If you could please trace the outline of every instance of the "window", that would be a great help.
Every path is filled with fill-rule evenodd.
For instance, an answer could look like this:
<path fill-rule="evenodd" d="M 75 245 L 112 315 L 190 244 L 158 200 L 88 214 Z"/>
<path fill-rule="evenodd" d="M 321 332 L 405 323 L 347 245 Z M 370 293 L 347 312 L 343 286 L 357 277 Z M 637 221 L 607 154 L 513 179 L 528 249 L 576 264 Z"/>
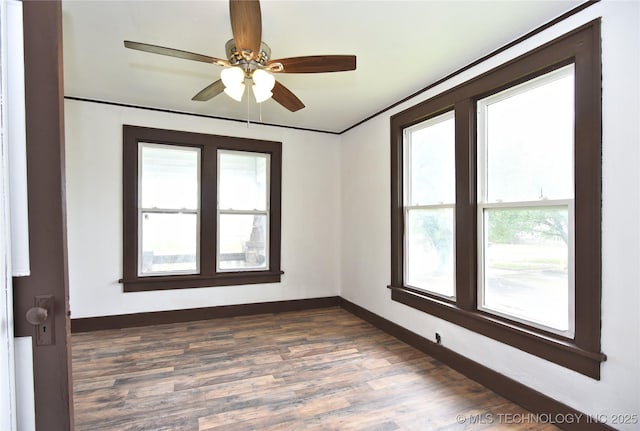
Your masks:
<path fill-rule="evenodd" d="M 455 297 L 454 270 L 454 220 L 455 198 L 455 149 L 453 112 L 448 112 L 404 130 L 404 155 L 405 209 L 404 222 L 406 227 L 405 248 L 405 279 L 407 285 L 435 294 L 450 297 Z"/>
<path fill-rule="evenodd" d="M 140 245 L 138 258 L 139 266 L 138 276 L 170 274 L 197 274 L 199 268 L 198 235 L 200 220 L 200 183 L 199 179 L 200 155 L 200 148 L 144 143 L 139 143 L 140 173 L 139 185 L 140 189 L 139 222 Z"/>
<path fill-rule="evenodd" d="M 280 221 L 281 143 L 130 126 L 124 125 L 123 130 L 124 261 L 122 282 L 126 291 L 134 291 L 280 282 Z"/>
<path fill-rule="evenodd" d="M 478 203 L 479 261 L 479 309 L 500 315 L 569 337 L 573 336 L 574 287 L 572 274 L 573 264 L 573 197 L 574 68 L 572 64 L 478 101 Z"/>
<path fill-rule="evenodd" d="M 269 198 L 268 192 L 269 154 L 233 152 L 218 150 L 218 170 L 219 174 L 218 189 L 219 200 L 218 209 L 218 271 L 249 270 L 260 270 L 268 267 L 267 229 L 269 216 L 268 206 Z"/>
<path fill-rule="evenodd" d="M 599 379 L 601 362 L 607 358 L 600 350 L 601 237 L 600 233 L 601 159 L 600 23 L 595 21 L 548 44 L 392 117 L 391 122 L 392 258 L 390 287 L 392 299 L 449 321 L 594 378 Z"/>

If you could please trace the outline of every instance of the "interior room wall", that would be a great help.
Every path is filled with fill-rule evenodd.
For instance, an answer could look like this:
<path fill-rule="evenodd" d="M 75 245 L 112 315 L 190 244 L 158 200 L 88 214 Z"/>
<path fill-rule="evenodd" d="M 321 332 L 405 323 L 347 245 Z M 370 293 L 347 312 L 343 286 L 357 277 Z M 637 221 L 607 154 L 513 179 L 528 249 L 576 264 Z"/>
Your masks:
<path fill-rule="evenodd" d="M 613 424 L 615 414 L 640 414 L 640 297 L 638 287 L 640 283 L 640 177 L 638 168 L 640 160 L 639 99 L 639 31 L 640 3 L 606 0 L 592 6 L 526 41 L 343 134 L 341 147 L 342 179 L 342 259 L 341 296 L 432 341 L 436 332 L 440 333 L 445 347 L 524 384 L 583 412 L 606 419 L 615 429 L 638 429 L 638 423 Z M 390 279 L 390 116 L 509 60 L 598 17 L 602 17 L 603 85 L 603 174 L 602 233 L 603 237 L 602 350 L 609 358 L 602 364 L 600 382 L 391 300 L 388 286 Z"/>
<path fill-rule="evenodd" d="M 339 294 L 339 239 L 339 136 L 329 134 L 242 123 L 66 99 L 65 103 L 66 167 L 70 303 L 73 318 L 91 317 L 157 311 L 334 296 Z M 282 190 L 282 229 L 282 269 L 284 273 L 281 283 L 125 293 L 118 281 L 122 276 L 122 128 L 125 124 L 278 141 L 282 142 L 283 159 Z"/>
<path fill-rule="evenodd" d="M 639 414 L 640 401 L 640 291 L 640 172 L 639 85 L 640 55 L 638 51 L 640 6 L 638 2 L 604 0 L 510 49 L 355 128 L 341 136 L 240 123 L 70 100 L 65 100 L 69 269 L 72 318 L 342 295 L 346 299 L 433 341 L 435 332 L 441 333 L 443 346 L 591 415 Z M 598 17 L 602 17 L 603 77 L 603 243 L 602 351 L 609 357 L 602 365 L 601 380 L 597 381 L 498 342 L 390 300 L 390 217 L 389 118 L 394 114 L 469 79 Z M 283 142 L 282 283 L 133 293 L 123 293 L 118 280 L 122 274 L 122 199 L 121 190 L 122 124 L 128 124 L 279 141 Z M 638 429 L 636 424 L 614 426 L 624 430 Z"/>

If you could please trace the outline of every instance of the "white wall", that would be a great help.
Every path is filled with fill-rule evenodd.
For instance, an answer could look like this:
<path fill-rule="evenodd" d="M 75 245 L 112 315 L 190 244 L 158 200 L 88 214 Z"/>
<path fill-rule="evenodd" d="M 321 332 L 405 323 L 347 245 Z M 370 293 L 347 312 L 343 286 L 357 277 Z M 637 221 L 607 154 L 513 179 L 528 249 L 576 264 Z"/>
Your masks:
<path fill-rule="evenodd" d="M 30 275 L 27 187 L 26 136 L 24 69 L 24 53 L 22 1 L 10 0 L 6 3 L 8 21 L 7 30 L 8 37 L 7 58 L 7 106 L 9 150 L 10 184 L 11 251 L 12 269 L 13 277 Z"/>
<path fill-rule="evenodd" d="M 640 2 L 617 2 L 604 0 L 518 46 L 373 119 L 342 136 L 342 263 L 341 296 L 381 316 L 432 340 L 436 331 L 441 334 L 444 346 L 581 411 L 593 415 L 640 414 L 640 206 L 639 98 L 640 60 Z M 609 358 L 601 366 L 601 380 L 597 381 L 511 347 L 390 300 L 390 292 L 385 287 L 390 281 L 390 116 L 600 16 L 602 20 L 603 76 L 603 243 L 602 350 Z M 614 428 L 630 430 L 640 427 L 637 423 Z"/>
<path fill-rule="evenodd" d="M 333 296 L 339 295 L 339 199 L 340 166 L 339 137 L 335 135 L 286 129 L 242 123 L 69 100 L 65 100 L 66 168 L 70 302 L 73 318 L 101 316 L 142 312 Z M 118 281 L 122 276 L 122 128 L 124 124 L 279 141 L 283 143 L 282 230 L 282 269 L 285 273 L 281 283 L 187 289 L 155 292 L 124 293 Z"/>
<path fill-rule="evenodd" d="M 16 383 L 16 405 L 17 409 L 16 420 L 18 431 L 36 431 L 35 417 L 35 413 L 33 360 L 33 345 L 31 336 L 15 337 Z"/>

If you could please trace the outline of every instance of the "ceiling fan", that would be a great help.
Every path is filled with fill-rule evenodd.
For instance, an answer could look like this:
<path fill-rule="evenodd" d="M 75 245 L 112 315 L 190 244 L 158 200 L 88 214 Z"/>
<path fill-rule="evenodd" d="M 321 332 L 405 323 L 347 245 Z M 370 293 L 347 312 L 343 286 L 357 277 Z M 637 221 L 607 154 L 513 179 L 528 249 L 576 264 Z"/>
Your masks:
<path fill-rule="evenodd" d="M 356 57 L 352 55 L 320 55 L 285 58 L 270 60 L 271 51 L 268 45 L 262 41 L 262 33 L 261 12 L 259 0 L 230 0 L 229 5 L 233 38 L 226 43 L 225 48 L 227 60 L 166 47 L 131 41 L 124 41 L 125 47 L 142 51 L 219 65 L 225 67 L 221 73 L 221 78 L 203 89 L 191 99 L 195 101 L 207 101 L 223 92 L 240 102 L 245 89 L 245 80 L 253 81 L 252 89 L 257 102 L 260 103 L 271 98 L 293 113 L 305 107 L 301 100 L 273 77 L 272 73 L 318 73 L 356 70 Z"/>

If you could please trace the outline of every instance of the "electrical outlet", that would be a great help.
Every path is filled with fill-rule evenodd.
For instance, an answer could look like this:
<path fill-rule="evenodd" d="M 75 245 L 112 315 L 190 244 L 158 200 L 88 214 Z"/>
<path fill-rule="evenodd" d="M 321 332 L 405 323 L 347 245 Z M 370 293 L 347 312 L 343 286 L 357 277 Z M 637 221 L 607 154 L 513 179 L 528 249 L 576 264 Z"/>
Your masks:
<path fill-rule="evenodd" d="M 435 335 L 436 342 L 437 344 L 441 344 L 442 339 L 441 338 L 440 334 L 436 332 Z"/>
<path fill-rule="evenodd" d="M 41 346 L 55 344 L 54 309 L 54 299 L 53 295 L 42 295 L 35 297 L 35 306 L 46 309 L 48 313 L 45 321 L 39 325 L 36 326 L 36 345 Z"/>

